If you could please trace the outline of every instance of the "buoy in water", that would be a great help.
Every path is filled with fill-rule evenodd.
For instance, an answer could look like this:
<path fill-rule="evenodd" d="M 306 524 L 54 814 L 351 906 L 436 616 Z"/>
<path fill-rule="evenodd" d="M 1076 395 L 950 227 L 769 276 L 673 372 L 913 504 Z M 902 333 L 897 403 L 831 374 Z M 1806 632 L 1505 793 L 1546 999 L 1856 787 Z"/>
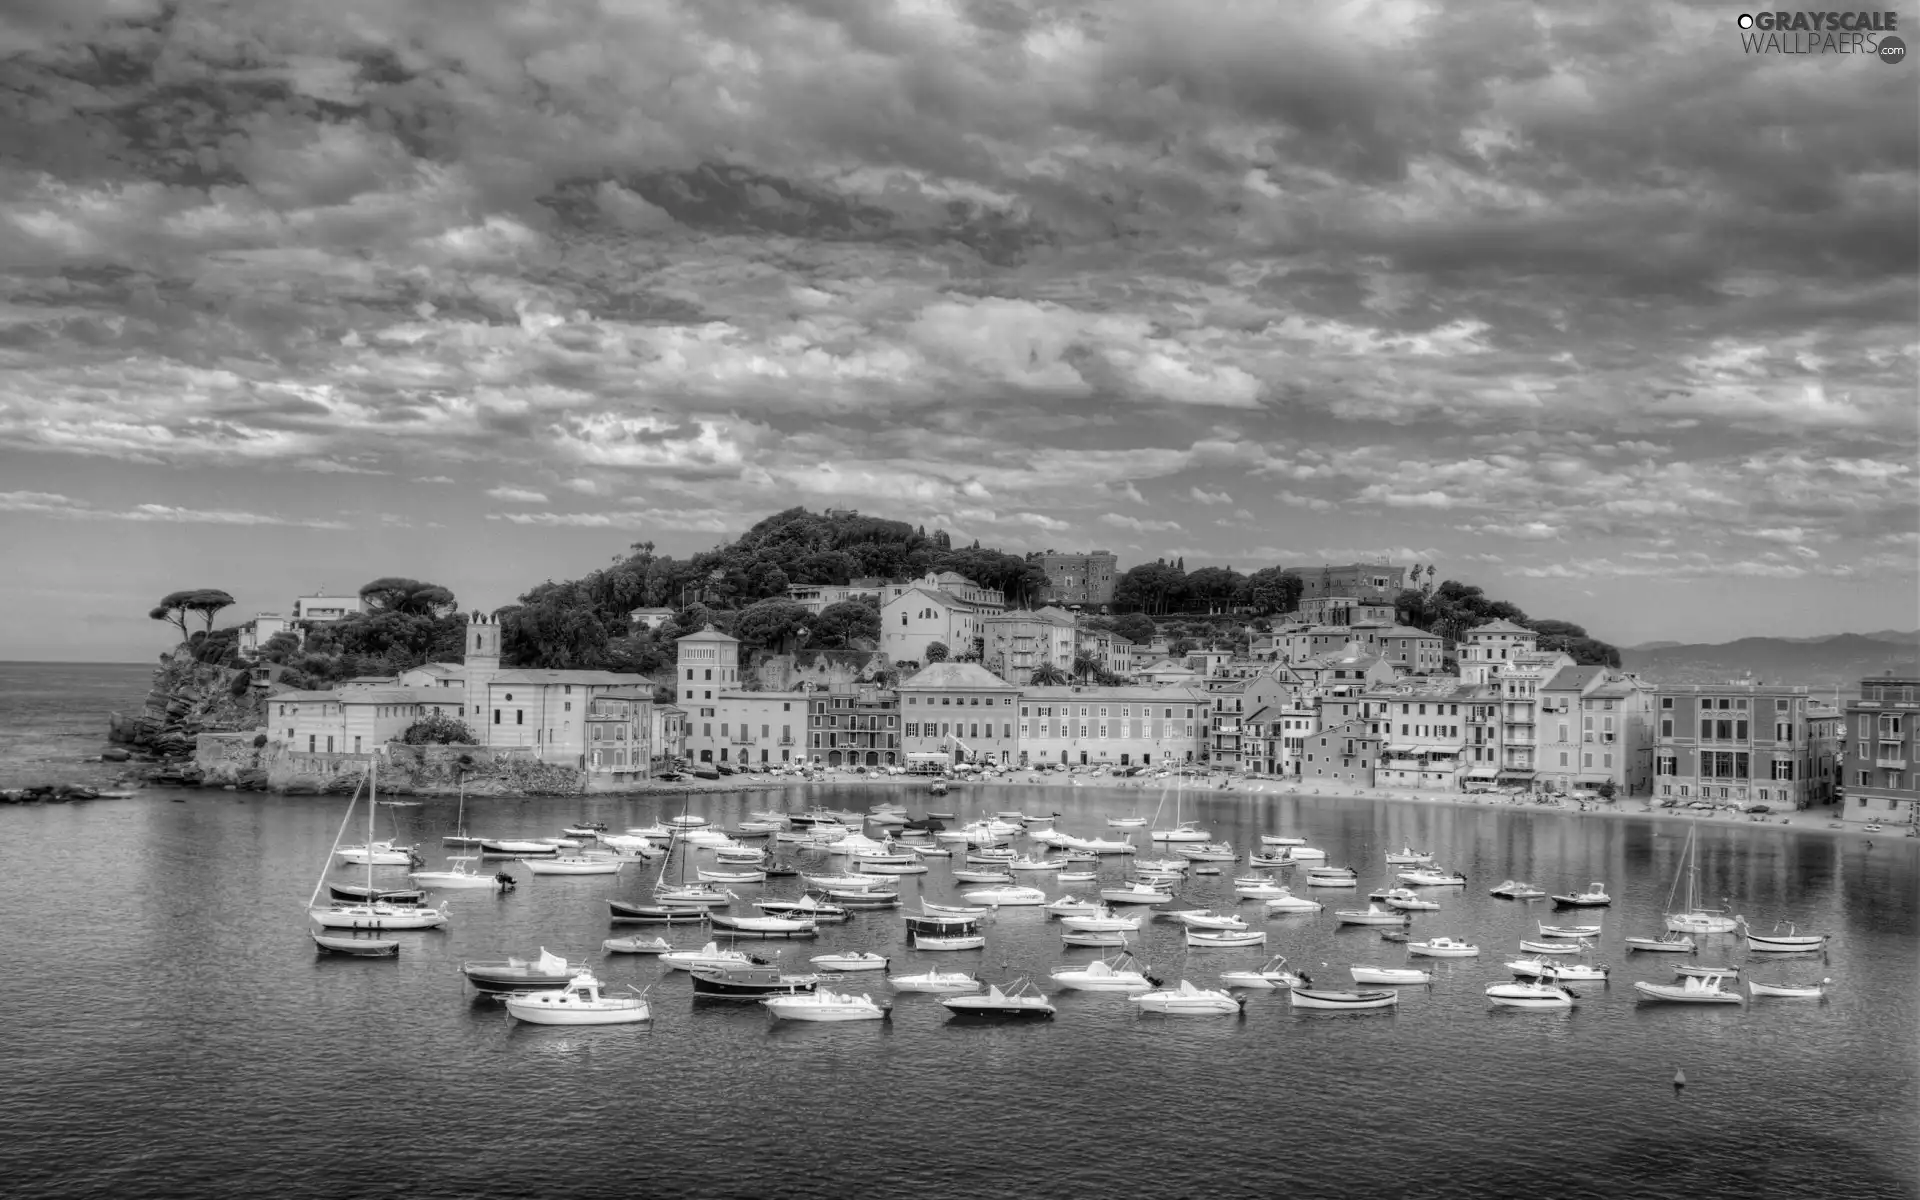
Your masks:
<path fill-rule="evenodd" d="M 1676 1070 L 1673 1079 L 1673 1086 L 1676 1096 L 1680 1094 L 1686 1085 L 1686 1079 L 1683 1070 Z"/>

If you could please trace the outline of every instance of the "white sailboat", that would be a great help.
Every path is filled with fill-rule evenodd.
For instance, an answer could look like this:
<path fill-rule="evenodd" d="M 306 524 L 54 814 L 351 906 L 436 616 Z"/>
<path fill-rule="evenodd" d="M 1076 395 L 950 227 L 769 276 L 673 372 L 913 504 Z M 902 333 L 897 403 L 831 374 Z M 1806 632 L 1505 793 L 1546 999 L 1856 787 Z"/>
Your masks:
<path fill-rule="evenodd" d="M 431 889 L 468 890 L 477 889 L 498 890 L 512 887 L 512 876 L 503 873 L 481 874 L 473 870 L 470 865 L 477 856 L 462 855 L 448 857 L 446 870 L 440 871 L 415 871 L 408 875 L 414 886 Z M 460 781 L 457 821 L 458 834 L 452 840 L 463 845 L 469 841 L 464 823 L 464 775 Z"/>
<path fill-rule="evenodd" d="M 399 905 L 376 900 L 362 903 L 339 903 L 323 908 L 318 906 L 319 892 L 325 885 L 325 869 L 309 902 L 308 910 L 310 918 L 325 929 L 388 931 L 442 927 L 447 923 L 445 910 L 421 906 Z M 372 844 L 374 802 L 377 797 L 377 757 L 370 755 L 365 783 L 368 791 L 368 843 Z M 368 891 L 372 892 L 373 862 L 366 863 Z M 351 816 L 354 801 L 350 800 L 347 817 Z M 347 822 L 343 817 L 342 830 Z"/>
<path fill-rule="evenodd" d="M 1176 773 L 1175 797 L 1176 809 L 1174 828 L 1166 830 L 1156 829 L 1150 832 L 1150 840 L 1160 842 L 1212 842 L 1210 832 L 1199 828 L 1197 821 L 1182 821 L 1181 815 L 1184 787 L 1184 775 Z M 1160 803 L 1164 806 L 1164 791 Z"/>
<path fill-rule="evenodd" d="M 1712 934 L 1732 932 L 1736 927 L 1740 918 L 1728 915 L 1722 910 L 1708 910 L 1700 905 L 1698 891 L 1697 821 L 1689 830 L 1682 856 L 1682 864 L 1671 889 L 1667 907 L 1666 928 L 1671 932 Z M 1683 911 L 1675 912 L 1673 900 L 1682 878 L 1686 880 L 1686 897 Z"/>

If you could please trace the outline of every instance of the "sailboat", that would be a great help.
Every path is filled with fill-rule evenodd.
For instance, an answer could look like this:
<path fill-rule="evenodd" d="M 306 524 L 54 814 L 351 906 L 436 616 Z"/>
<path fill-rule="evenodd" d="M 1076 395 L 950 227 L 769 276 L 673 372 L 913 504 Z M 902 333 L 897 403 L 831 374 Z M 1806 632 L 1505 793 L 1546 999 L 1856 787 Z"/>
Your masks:
<path fill-rule="evenodd" d="M 469 889 L 510 890 L 517 885 L 514 877 L 504 872 L 486 875 L 474 871 L 469 865 L 477 856 L 449 856 L 445 871 L 414 871 L 408 877 L 419 887 L 439 889 Z M 456 844 L 468 844 L 464 822 L 464 775 L 460 782 L 457 828 Z"/>
<path fill-rule="evenodd" d="M 327 881 L 324 868 L 308 907 L 309 917 L 325 929 L 366 930 L 380 931 L 442 927 L 447 923 L 445 910 L 413 905 L 398 905 L 377 899 L 359 903 L 337 903 L 325 908 L 318 907 L 319 894 Z M 368 844 L 373 842 L 373 818 L 377 793 L 377 757 L 369 756 L 367 775 L 363 781 L 368 791 Z M 360 793 L 357 787 L 341 827 L 342 833 Z M 367 888 L 372 889 L 373 865 L 370 860 L 367 864 Z M 314 937 L 317 944 L 333 949 L 317 932 Z"/>
<path fill-rule="evenodd" d="M 1697 822 L 1690 829 L 1682 854 L 1682 865 L 1670 890 L 1665 926 L 1670 932 L 1712 934 L 1732 932 L 1738 924 L 1738 918 L 1726 915 L 1723 910 L 1711 910 L 1701 907 L 1698 894 L 1697 827 Z M 1685 908 L 1679 912 L 1674 911 L 1674 898 L 1683 877 L 1686 882 Z"/>
<path fill-rule="evenodd" d="M 685 878 L 687 861 L 691 853 L 684 840 L 682 828 L 676 827 L 655 884 L 654 897 L 659 904 L 678 908 L 711 906 L 726 907 L 734 897 L 731 892 L 724 887 L 708 882 L 688 883 Z M 673 861 L 676 846 L 680 854 L 680 881 L 675 885 L 667 885 L 664 878 L 668 863 Z"/>
<path fill-rule="evenodd" d="M 1151 832 L 1149 840 L 1161 842 L 1211 842 L 1211 835 L 1208 831 L 1200 829 L 1197 821 L 1182 821 L 1180 817 L 1184 786 L 1184 774 L 1176 771 L 1175 775 L 1176 783 L 1175 788 L 1176 810 L 1174 828 L 1166 830 L 1156 829 Z M 1164 790 L 1160 806 L 1164 807 Z"/>

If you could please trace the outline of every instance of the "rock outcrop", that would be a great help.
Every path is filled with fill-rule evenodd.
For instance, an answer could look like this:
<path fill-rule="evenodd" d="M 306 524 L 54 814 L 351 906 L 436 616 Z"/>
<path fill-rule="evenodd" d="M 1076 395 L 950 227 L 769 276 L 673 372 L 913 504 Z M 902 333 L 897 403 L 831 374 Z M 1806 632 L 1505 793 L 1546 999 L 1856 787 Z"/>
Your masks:
<path fill-rule="evenodd" d="M 251 686 L 236 696 L 233 691 L 236 669 L 196 662 L 183 648 L 163 657 L 142 710 L 135 714 L 111 714 L 110 737 L 175 765 L 196 755 L 198 734 L 209 732 L 252 732 L 265 720 L 265 695 Z"/>

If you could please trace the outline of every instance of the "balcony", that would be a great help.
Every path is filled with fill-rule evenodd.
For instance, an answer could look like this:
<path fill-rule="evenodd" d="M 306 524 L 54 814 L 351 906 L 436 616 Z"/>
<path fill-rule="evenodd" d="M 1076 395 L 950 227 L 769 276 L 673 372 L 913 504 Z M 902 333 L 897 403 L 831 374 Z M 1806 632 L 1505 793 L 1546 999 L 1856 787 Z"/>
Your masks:
<path fill-rule="evenodd" d="M 1885 768 L 1897 770 L 1905 770 L 1908 761 L 1904 756 L 1896 757 L 1888 756 L 1883 752 L 1875 757 L 1875 766 L 1879 768 Z"/>
<path fill-rule="evenodd" d="M 784 746 L 789 746 L 794 744 L 795 739 L 791 736 L 782 736 L 777 739 L 777 744 Z"/>

